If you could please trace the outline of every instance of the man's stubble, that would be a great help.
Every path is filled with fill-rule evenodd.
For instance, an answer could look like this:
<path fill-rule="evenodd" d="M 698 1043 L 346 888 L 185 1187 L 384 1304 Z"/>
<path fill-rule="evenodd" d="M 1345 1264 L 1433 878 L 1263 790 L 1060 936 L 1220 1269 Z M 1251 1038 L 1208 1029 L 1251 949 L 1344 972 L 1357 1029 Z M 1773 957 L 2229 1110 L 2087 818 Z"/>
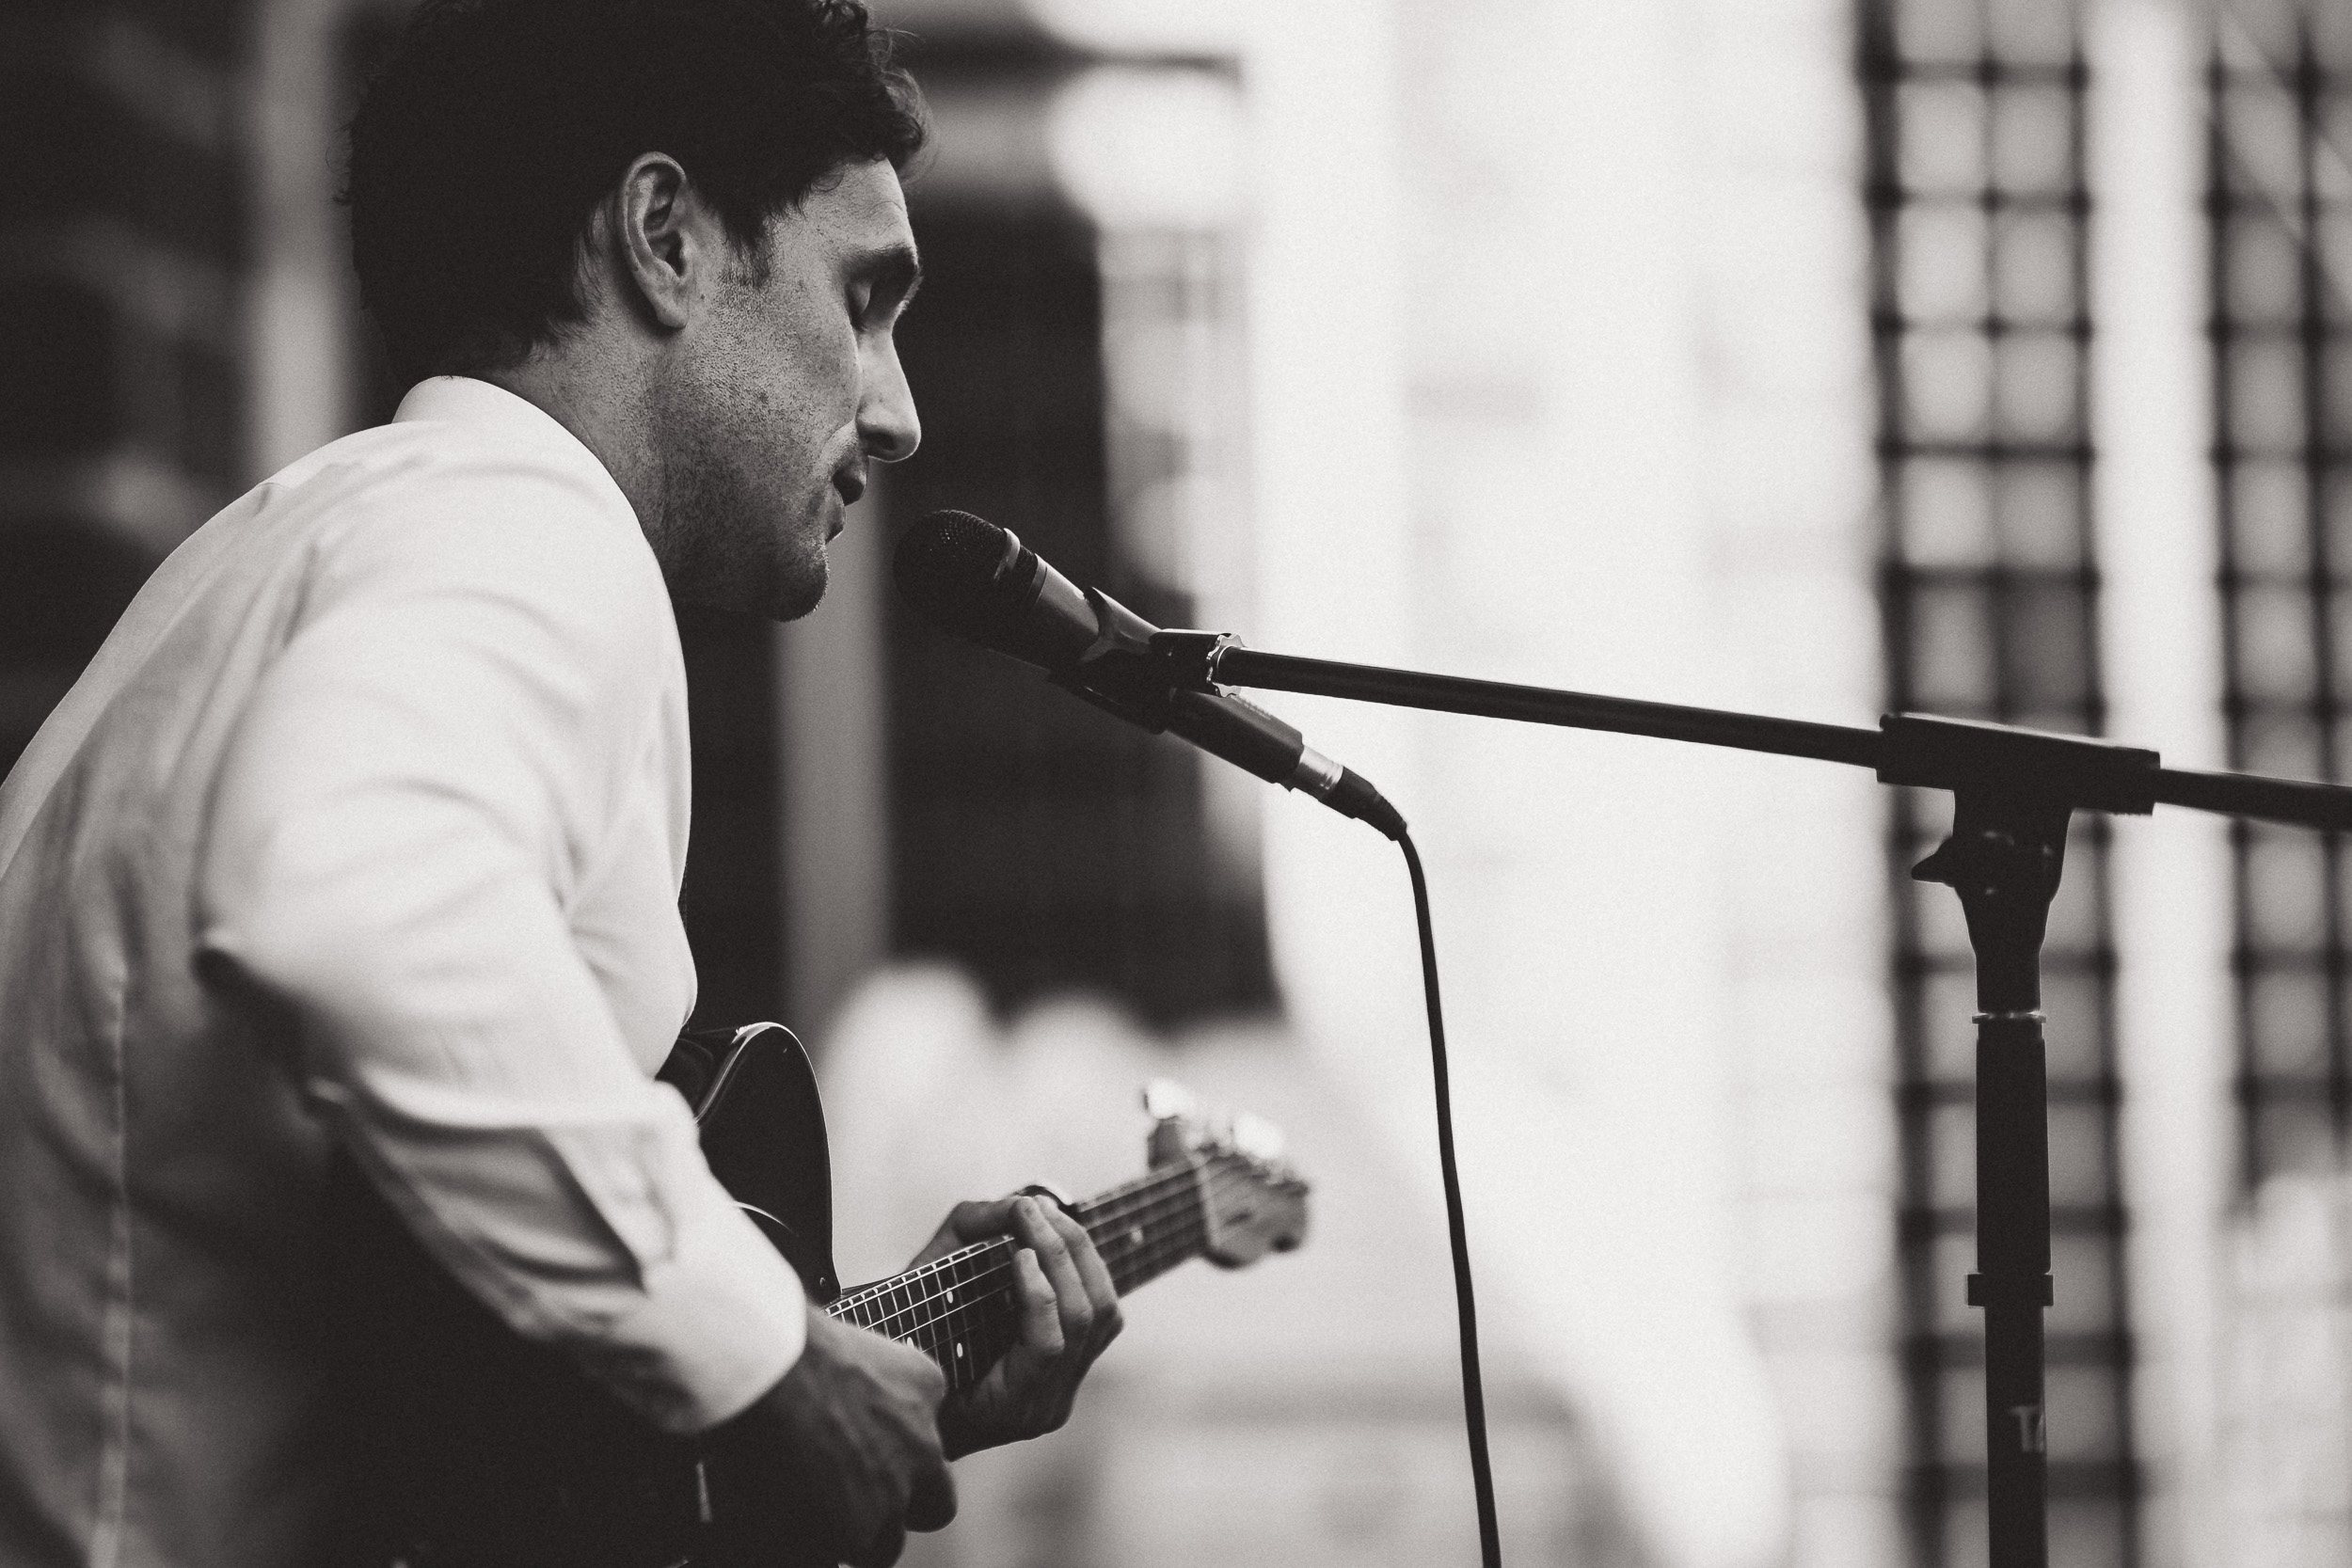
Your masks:
<path fill-rule="evenodd" d="M 829 581 L 822 519 L 795 517 L 794 503 L 803 499 L 821 453 L 775 451 L 777 421 L 764 396 L 728 389 L 724 380 L 669 389 L 648 411 L 665 470 L 660 555 L 673 598 L 681 601 L 793 621 L 817 608 Z"/>

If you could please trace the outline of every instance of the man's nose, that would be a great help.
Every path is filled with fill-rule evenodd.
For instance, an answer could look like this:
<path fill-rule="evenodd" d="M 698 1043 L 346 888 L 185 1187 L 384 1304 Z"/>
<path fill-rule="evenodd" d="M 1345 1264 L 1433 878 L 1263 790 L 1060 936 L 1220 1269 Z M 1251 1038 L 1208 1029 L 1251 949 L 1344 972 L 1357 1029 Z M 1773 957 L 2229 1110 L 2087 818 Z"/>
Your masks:
<path fill-rule="evenodd" d="M 921 438 L 920 422 L 911 390 L 894 345 L 869 363 L 869 374 L 859 412 L 858 427 L 864 451 L 872 458 L 885 463 L 900 461 L 916 451 Z"/>

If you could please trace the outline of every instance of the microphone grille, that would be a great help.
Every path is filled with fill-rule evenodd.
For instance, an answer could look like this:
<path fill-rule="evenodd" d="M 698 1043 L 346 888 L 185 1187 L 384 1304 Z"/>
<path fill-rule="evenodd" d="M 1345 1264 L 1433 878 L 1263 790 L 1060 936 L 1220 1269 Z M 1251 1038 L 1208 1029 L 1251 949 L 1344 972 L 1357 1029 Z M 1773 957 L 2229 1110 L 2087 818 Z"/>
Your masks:
<path fill-rule="evenodd" d="M 893 573 L 903 590 L 922 584 L 953 583 L 966 585 L 989 580 L 1008 556 L 1009 531 L 961 510 L 940 510 L 928 515 L 908 529 L 897 547 Z"/>
<path fill-rule="evenodd" d="M 893 578 L 900 594 L 917 611 L 950 632 L 991 645 L 1003 635 L 1017 608 L 1008 601 L 1006 574 L 1023 553 L 1017 535 L 961 510 L 943 510 L 927 515 L 902 535 L 894 554 Z"/>

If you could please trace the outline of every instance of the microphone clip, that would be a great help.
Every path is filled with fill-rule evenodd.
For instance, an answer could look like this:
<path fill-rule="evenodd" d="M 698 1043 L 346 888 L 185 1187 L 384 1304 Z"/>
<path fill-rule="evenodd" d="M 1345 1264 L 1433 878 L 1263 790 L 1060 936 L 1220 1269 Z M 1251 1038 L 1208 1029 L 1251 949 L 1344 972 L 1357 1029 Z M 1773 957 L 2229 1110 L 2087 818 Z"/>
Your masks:
<path fill-rule="evenodd" d="M 1148 640 L 1149 656 L 1161 676 L 1171 689 L 1216 693 L 1216 666 L 1229 650 L 1242 645 L 1240 639 L 1229 633 L 1185 629 L 1166 629 L 1153 632 Z"/>
<path fill-rule="evenodd" d="M 1048 670 L 1048 680 L 1099 708 L 1156 735 L 1167 730 L 1171 722 L 1170 703 L 1173 689 L 1153 650 L 1154 628 L 1099 588 L 1088 587 L 1083 592 L 1099 629 L 1096 639 L 1071 664 Z"/>

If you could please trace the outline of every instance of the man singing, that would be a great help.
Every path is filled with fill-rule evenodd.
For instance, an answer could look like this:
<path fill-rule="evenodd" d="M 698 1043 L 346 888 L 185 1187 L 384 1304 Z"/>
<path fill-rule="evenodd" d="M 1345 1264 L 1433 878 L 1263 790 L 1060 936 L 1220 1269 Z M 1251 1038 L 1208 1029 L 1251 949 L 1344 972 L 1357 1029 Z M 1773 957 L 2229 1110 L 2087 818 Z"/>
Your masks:
<path fill-rule="evenodd" d="M 349 1157 L 435 1259 L 521 1337 L 559 1346 L 648 1422 L 670 1432 L 738 1431 L 818 1499 L 822 1550 L 878 1564 L 954 1512 L 944 1457 L 1053 1429 L 1120 1320 L 1108 1276 L 1078 1226 L 1030 1199 L 961 1206 L 934 1245 L 1009 1230 L 1018 1241 L 1023 1343 L 986 1381 L 951 1400 L 925 1356 L 810 1309 L 797 1279 L 711 1178 L 680 1098 L 650 1077 L 691 1009 L 695 981 L 676 907 L 688 831 L 687 704 L 671 598 L 792 619 L 818 604 L 827 546 L 875 462 L 908 456 L 920 434 L 892 334 L 920 274 L 897 175 L 924 135 L 914 90 L 855 0 L 427 0 L 354 122 L 348 198 L 363 299 L 409 391 L 393 420 L 297 460 L 208 522 L 159 568 L 0 788 L 0 1562 L 44 1567 L 292 1568 L 323 1560 L 338 1513 L 338 1465 L 322 1321 L 323 1193 L 331 1160 Z"/>

